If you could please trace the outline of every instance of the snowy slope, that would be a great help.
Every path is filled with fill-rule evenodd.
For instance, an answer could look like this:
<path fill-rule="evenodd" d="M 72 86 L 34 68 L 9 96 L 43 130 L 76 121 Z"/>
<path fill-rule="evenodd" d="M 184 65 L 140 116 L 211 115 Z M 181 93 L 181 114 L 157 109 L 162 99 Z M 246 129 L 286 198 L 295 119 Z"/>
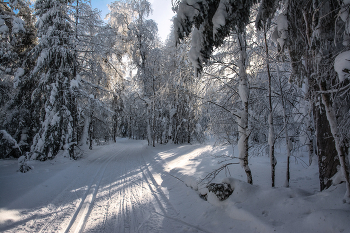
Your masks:
<path fill-rule="evenodd" d="M 220 167 L 220 159 L 212 156 L 232 153 L 232 148 L 228 147 L 215 148 L 211 145 L 159 145 L 155 148 L 147 147 L 146 142 L 119 139 L 117 143 L 105 146 L 96 147 L 91 151 L 87 151 L 82 159 L 74 161 L 60 155 L 55 160 L 44 162 L 31 161 L 35 169 L 25 174 L 17 172 L 17 160 L 0 160 L 0 232 L 181 232 L 350 232 L 350 206 L 341 202 L 346 189 L 342 183 L 323 192 L 318 192 L 318 176 L 316 163 L 308 168 L 300 159 L 291 164 L 291 188 L 283 188 L 285 172 L 285 155 L 282 150 L 277 155 L 278 162 L 276 182 L 277 188 L 269 188 L 269 158 L 264 156 L 250 158 L 254 185 L 245 184 L 245 173 L 239 165 L 231 165 L 229 179 L 223 171 L 214 181 L 221 182 L 223 179 L 234 187 L 234 192 L 226 201 L 219 202 L 214 195 L 209 194 L 207 202 L 198 197 L 198 192 L 189 186 L 196 187 L 198 180 L 214 169 Z M 203 191 L 203 184 L 199 184 L 199 191 Z"/>

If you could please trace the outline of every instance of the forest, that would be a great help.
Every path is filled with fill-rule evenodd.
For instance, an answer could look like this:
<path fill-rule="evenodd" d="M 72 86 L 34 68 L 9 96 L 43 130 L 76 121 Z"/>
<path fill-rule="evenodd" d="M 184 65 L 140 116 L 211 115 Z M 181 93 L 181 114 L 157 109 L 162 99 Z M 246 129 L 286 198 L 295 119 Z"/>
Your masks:
<path fill-rule="evenodd" d="M 114 1 L 109 6 L 110 12 L 104 20 L 99 11 L 92 8 L 89 0 L 1 0 L 0 8 L 0 159 L 19 158 L 20 170 L 24 172 L 31 168 L 25 164 L 31 160 L 50 161 L 61 151 L 66 151 L 72 160 L 80 159 L 84 148 L 115 141 L 121 137 L 139 140 L 147 140 L 149 147 L 156 147 L 162 144 L 181 144 L 202 143 L 214 136 L 217 145 L 230 145 L 238 147 L 238 155 L 230 154 L 228 159 L 238 161 L 245 172 L 247 183 L 254 184 L 249 159 L 253 156 L 265 155 L 269 157 L 271 172 L 270 178 L 271 186 L 275 188 L 276 145 L 284 145 L 288 163 L 285 177 L 288 188 L 290 178 L 289 163 L 293 152 L 302 147 L 308 147 L 309 164 L 316 158 L 318 162 L 320 191 L 326 189 L 336 182 L 346 182 L 345 202 L 350 203 L 349 157 L 350 117 L 350 0 L 172 0 L 173 10 L 176 14 L 173 20 L 172 30 L 164 44 L 157 36 L 157 23 L 148 18 L 152 10 L 151 2 L 144 0 L 126 0 Z"/>

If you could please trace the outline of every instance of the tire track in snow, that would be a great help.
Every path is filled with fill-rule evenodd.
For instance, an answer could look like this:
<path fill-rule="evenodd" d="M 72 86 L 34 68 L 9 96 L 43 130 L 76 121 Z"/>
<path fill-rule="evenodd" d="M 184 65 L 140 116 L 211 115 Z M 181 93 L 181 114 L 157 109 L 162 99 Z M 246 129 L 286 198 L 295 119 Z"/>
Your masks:
<path fill-rule="evenodd" d="M 133 148 L 132 153 L 125 154 L 118 157 L 118 162 L 112 165 L 114 173 L 111 171 L 108 173 L 116 179 L 112 186 L 109 183 L 109 191 L 110 199 L 102 197 L 94 203 L 100 208 L 95 209 L 88 221 L 88 227 L 83 231 L 90 232 L 143 232 L 149 232 L 147 223 L 153 212 L 153 216 L 157 216 L 154 213 L 154 208 L 151 202 L 152 196 L 148 187 L 147 186 L 142 174 L 142 166 L 140 158 L 140 154 L 141 148 Z M 99 210 L 104 211 L 108 208 L 101 208 L 101 206 L 108 205 L 109 202 L 108 212 L 101 213 L 95 212 Z M 98 223 L 98 216 L 105 219 L 103 223 Z M 155 224 L 152 220 L 152 226 L 157 225 L 156 229 L 160 228 L 159 223 Z M 93 222 L 94 218 L 97 221 Z"/>
<path fill-rule="evenodd" d="M 125 217 L 127 215 L 127 211 L 129 211 L 130 207 L 125 208 L 126 205 L 128 205 L 126 199 L 128 197 L 128 193 L 124 191 L 124 186 L 130 182 L 126 175 L 128 166 L 125 164 L 128 154 L 121 154 L 117 156 L 117 161 L 113 161 L 113 165 L 108 171 L 108 176 L 110 179 L 105 183 L 101 185 L 108 186 L 108 195 L 106 191 L 100 190 L 98 193 L 98 197 L 95 203 L 92 213 L 87 222 L 87 226 L 83 231 L 90 232 L 125 232 L 121 230 L 128 225 L 128 219 L 124 220 L 120 213 L 124 213 Z M 112 183 L 112 176 L 116 180 Z M 103 219 L 103 221 L 99 221 L 99 219 Z"/>
<path fill-rule="evenodd" d="M 54 214 L 51 218 L 50 221 L 46 221 L 46 224 L 40 230 L 40 232 L 67 232 L 68 229 L 66 225 L 71 226 L 72 220 L 77 214 L 78 209 L 81 208 L 84 198 L 86 201 L 87 194 L 94 185 L 94 181 L 101 171 L 114 157 L 110 155 L 100 155 L 90 161 L 88 159 L 89 164 L 83 171 L 83 172 L 76 177 L 65 190 L 60 193 L 55 199 L 57 204 L 57 208 Z M 97 170 L 89 181 L 86 189 L 81 196 L 77 195 L 76 187 L 82 187 L 86 186 L 84 183 L 86 179 L 84 180 L 85 177 L 89 177 L 92 170 Z M 67 203 L 67 200 L 73 200 L 63 207 L 62 203 Z M 102 165 L 95 166 L 99 161 Z"/>
<path fill-rule="evenodd" d="M 139 180 L 140 172 L 137 168 L 137 166 L 135 170 L 135 166 L 138 162 L 137 157 L 133 157 L 133 160 L 127 159 L 126 163 L 129 170 L 126 174 L 130 174 L 131 175 L 125 176 L 125 180 L 123 190 L 125 194 L 123 197 L 123 201 L 125 205 L 123 209 L 126 214 L 123 217 L 127 224 L 128 225 L 124 225 L 124 232 L 139 232 L 139 227 L 144 220 L 144 216 L 141 210 L 142 206 L 138 205 L 139 202 L 137 200 L 141 197 L 135 197 L 135 190 L 140 189 L 139 185 L 134 180 Z"/>
<path fill-rule="evenodd" d="M 113 158 L 113 156 L 109 156 L 111 157 L 103 164 L 95 175 L 91 182 L 82 199 L 72 218 L 71 219 L 69 224 L 64 232 L 66 233 L 71 232 L 77 233 L 82 232 L 86 223 L 88 217 L 91 212 L 94 201 L 102 179 L 109 163 Z"/>
<path fill-rule="evenodd" d="M 40 227 L 37 231 L 38 232 L 40 233 L 45 232 L 51 232 L 55 231 L 60 230 L 56 225 L 58 225 L 54 223 L 56 223 L 57 219 L 64 218 L 64 214 L 65 214 L 70 210 L 69 207 L 60 205 L 63 201 L 64 200 L 69 200 L 69 196 L 73 194 L 69 190 L 73 190 L 76 183 L 82 177 L 78 176 L 64 189 L 64 190 L 57 194 L 57 196 L 52 200 L 48 206 L 48 207 L 41 208 L 34 212 L 33 215 L 37 215 L 37 217 L 33 223 L 32 226 Z M 49 218 L 38 218 L 42 216 L 42 214 L 35 213 L 37 212 L 41 213 L 40 212 L 44 209 L 48 209 L 52 213 Z M 89 162 L 92 163 L 92 164 L 98 160 L 102 157 L 98 157 Z M 90 168 L 85 168 L 82 173 L 84 175 L 89 169 Z M 76 195 L 76 192 L 74 192 L 74 195 L 78 198 Z M 42 227 L 39 225 L 44 225 Z M 68 207 L 68 210 L 64 210 L 67 209 Z M 44 222 L 43 224 L 41 223 Z"/>
<path fill-rule="evenodd" d="M 141 228 L 145 222 L 147 222 L 150 218 L 150 209 L 149 202 L 146 201 L 142 202 L 144 194 L 148 196 L 149 192 L 145 193 L 142 191 L 145 191 L 142 186 L 135 182 L 135 179 L 130 179 L 130 187 L 128 188 L 129 192 L 129 202 L 131 205 L 133 216 L 134 221 L 133 222 L 133 232 L 140 232 Z M 142 171 L 141 169 L 137 169 L 136 181 L 140 181 L 143 182 L 141 173 Z M 134 163 L 136 162 L 135 160 Z"/>
<path fill-rule="evenodd" d="M 109 213 L 104 213 L 105 222 L 100 226 L 93 228 L 86 229 L 94 232 L 103 230 L 103 232 L 118 232 L 122 233 L 137 232 L 162 232 L 169 229 L 163 227 L 169 227 L 176 232 L 181 232 L 184 226 L 189 227 L 196 232 L 209 232 L 198 227 L 178 219 L 178 214 L 172 204 L 158 185 L 147 164 L 142 156 L 142 151 L 134 147 L 131 153 L 119 156 L 119 163 L 115 165 L 115 170 L 120 172 L 115 175 L 116 179 L 114 186 L 110 192 L 111 196 L 109 200 L 111 204 L 109 208 Z M 163 219 L 168 219 L 166 224 Z"/>
<path fill-rule="evenodd" d="M 47 232 L 46 229 L 51 225 L 54 220 L 58 218 L 63 208 L 59 204 L 67 195 L 68 190 L 72 188 L 74 183 L 78 180 L 79 177 L 75 177 L 73 181 L 69 183 L 69 185 L 64 187 L 63 190 L 59 190 L 56 194 L 52 200 L 41 203 L 35 204 L 38 206 L 31 209 L 25 210 L 21 212 L 22 215 L 20 220 L 8 225 L 4 227 L 0 231 L 4 231 L 8 230 L 12 232 L 24 231 L 41 232 Z M 54 180 L 62 174 L 58 173 L 57 174 L 44 182 L 33 188 L 26 196 L 29 196 L 36 192 L 37 188 L 42 189 L 42 187 L 52 183 L 50 181 Z M 69 176 L 72 171 L 73 166 L 75 168 L 74 164 L 71 164 L 71 166 L 66 167 L 70 170 L 65 170 L 69 173 L 65 173 L 65 176 Z M 18 198 L 14 203 L 19 204 L 16 202 L 23 202 L 25 196 Z M 85 170 L 82 171 L 85 172 Z"/>
<path fill-rule="evenodd" d="M 151 172 L 162 173 L 162 167 L 158 164 L 148 164 L 142 155 L 144 152 L 144 147 L 134 146 L 136 144 L 129 144 L 118 143 L 114 145 L 119 151 L 109 151 L 101 157 L 100 161 L 102 165 L 98 164 L 98 166 L 91 164 L 90 168 L 85 170 L 94 169 L 99 170 L 93 174 L 91 179 L 84 181 L 88 184 L 80 198 L 75 197 L 74 208 L 65 208 L 61 206 L 57 206 L 56 211 L 57 215 L 53 219 L 47 226 L 42 228 L 42 232 L 55 232 L 59 231 L 64 232 L 118 232 L 122 233 L 137 232 L 162 232 L 166 231 L 181 232 L 184 230 L 192 232 L 209 232 L 199 227 L 190 224 L 179 219 L 179 215 L 170 201 L 157 183 L 155 178 Z M 69 192 L 71 196 L 77 194 L 74 192 Z M 61 216 L 65 216 L 65 220 L 60 220 Z M 85 174 L 90 175 L 91 171 Z M 65 212 L 60 215 L 60 211 Z M 83 176 L 79 175 L 78 179 Z"/>
<path fill-rule="evenodd" d="M 114 225 L 110 221 L 110 216 L 113 216 L 113 212 L 115 212 L 114 205 L 114 201 L 116 193 L 116 187 L 119 187 L 121 183 L 121 179 L 116 179 L 116 177 L 122 177 L 123 172 L 119 170 L 119 165 L 122 161 L 123 154 L 126 148 L 126 147 L 121 144 L 115 145 L 119 148 L 119 152 L 113 152 L 115 159 L 110 162 L 108 166 L 102 179 L 93 204 L 91 208 L 91 211 L 87 220 L 85 223 L 84 232 L 97 232 L 112 232 L 113 227 L 110 225 Z M 117 174 L 118 171 L 121 174 Z"/>

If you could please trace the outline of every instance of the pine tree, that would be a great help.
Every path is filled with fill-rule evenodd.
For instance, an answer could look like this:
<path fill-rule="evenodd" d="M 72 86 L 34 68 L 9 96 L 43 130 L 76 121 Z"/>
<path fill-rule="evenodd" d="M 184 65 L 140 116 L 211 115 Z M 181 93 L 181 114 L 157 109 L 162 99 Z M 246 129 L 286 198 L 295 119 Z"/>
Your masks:
<path fill-rule="evenodd" d="M 38 86 L 33 93 L 33 102 L 43 103 L 37 107 L 35 113 L 41 120 L 41 126 L 34 138 L 31 150 L 33 154 L 30 158 L 43 160 L 54 157 L 62 149 L 69 149 L 71 157 L 73 146 L 76 143 L 74 135 L 73 115 L 76 110 L 74 95 L 73 95 L 75 62 L 73 38 L 74 34 L 71 27 L 70 20 L 67 13 L 67 4 L 71 1 L 67 0 L 38 0 L 35 4 L 36 14 L 39 18 L 36 25 L 38 29 L 39 44 L 34 49 L 34 53 L 37 58 L 36 65 L 30 77 L 38 80 Z"/>
<path fill-rule="evenodd" d="M 31 51 L 36 43 L 36 30 L 34 25 L 35 19 L 28 1 L 14 1 L 2 2 L 0 5 L 0 18 L 3 19 L 5 24 L 1 26 L 3 30 L 2 37 L 0 44 L 0 56 L 1 70 L 6 71 L 5 74 L 0 71 L 1 75 L 4 79 L 1 79 L 0 84 L 2 86 L 6 84 L 6 88 L 1 88 L 1 99 L 0 104 L 3 108 L 1 116 L 0 124 L 18 143 L 21 148 L 22 153 L 29 150 L 29 144 L 33 137 L 33 130 L 37 122 L 32 114 L 31 94 L 35 87 L 35 84 L 31 82 L 32 80 L 28 78 L 30 71 L 34 66 L 34 62 L 31 58 Z M 9 81 L 4 83 L 7 78 Z"/>

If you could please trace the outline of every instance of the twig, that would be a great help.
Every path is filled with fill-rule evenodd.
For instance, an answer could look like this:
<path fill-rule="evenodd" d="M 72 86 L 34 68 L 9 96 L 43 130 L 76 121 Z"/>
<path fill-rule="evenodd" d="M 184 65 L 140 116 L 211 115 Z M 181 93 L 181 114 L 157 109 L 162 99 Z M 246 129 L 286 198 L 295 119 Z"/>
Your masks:
<path fill-rule="evenodd" d="M 228 163 L 226 164 L 221 166 L 220 168 L 216 169 L 208 174 L 202 179 L 200 180 L 199 184 L 203 182 L 204 180 L 208 180 L 207 184 L 208 183 L 209 183 L 213 180 L 214 180 L 217 175 L 223 170 L 225 169 L 225 172 L 227 168 L 228 170 L 228 166 L 234 164 L 240 164 L 238 163 Z"/>

